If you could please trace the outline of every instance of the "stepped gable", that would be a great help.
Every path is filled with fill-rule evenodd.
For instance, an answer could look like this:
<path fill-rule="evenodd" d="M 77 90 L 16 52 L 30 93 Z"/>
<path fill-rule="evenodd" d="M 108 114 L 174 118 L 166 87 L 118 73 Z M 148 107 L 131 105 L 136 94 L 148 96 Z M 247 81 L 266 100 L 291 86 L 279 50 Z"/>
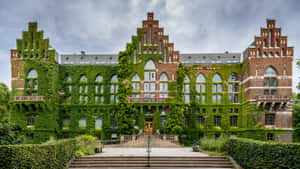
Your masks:
<path fill-rule="evenodd" d="M 243 55 L 245 60 L 257 58 L 276 57 L 274 58 L 285 57 L 293 57 L 294 53 L 294 48 L 290 46 L 287 45 L 287 40 L 288 40 L 287 36 L 283 36 L 280 27 L 276 27 L 276 23 L 275 19 L 267 19 L 267 27 L 261 27 L 260 34 L 260 36 L 255 36 L 254 40 L 248 48 L 244 51 Z"/>

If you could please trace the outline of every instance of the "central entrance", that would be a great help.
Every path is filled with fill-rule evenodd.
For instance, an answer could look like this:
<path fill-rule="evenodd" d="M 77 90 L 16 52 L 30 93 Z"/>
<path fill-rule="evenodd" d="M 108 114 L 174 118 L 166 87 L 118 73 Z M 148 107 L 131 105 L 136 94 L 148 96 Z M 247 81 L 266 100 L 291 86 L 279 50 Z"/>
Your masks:
<path fill-rule="evenodd" d="M 146 121 L 145 124 L 145 134 L 148 135 L 152 135 L 153 134 L 152 130 L 153 132 L 152 127 L 152 121 Z"/>

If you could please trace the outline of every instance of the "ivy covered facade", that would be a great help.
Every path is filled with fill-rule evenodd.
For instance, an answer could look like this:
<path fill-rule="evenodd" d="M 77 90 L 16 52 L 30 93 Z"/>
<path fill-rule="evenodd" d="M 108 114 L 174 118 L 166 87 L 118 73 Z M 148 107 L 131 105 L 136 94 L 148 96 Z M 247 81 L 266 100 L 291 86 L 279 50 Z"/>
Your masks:
<path fill-rule="evenodd" d="M 94 54 L 90 55 L 83 52 L 79 54 L 58 54 L 49 44 L 49 39 L 44 39 L 42 31 L 38 31 L 36 23 L 29 23 L 29 29 L 22 32 L 22 38 L 17 40 L 17 48 L 11 50 L 12 82 L 13 98 L 10 102 L 11 111 L 10 116 L 11 122 L 20 126 L 22 134 L 26 135 L 28 142 L 40 143 L 47 140 L 51 137 L 62 138 L 72 137 L 82 134 L 89 134 L 94 135 L 101 139 L 115 139 L 121 134 L 131 134 L 141 132 L 148 134 L 162 133 L 173 134 L 179 134 L 182 142 L 192 142 L 206 135 L 217 137 L 223 134 L 266 140 L 291 141 L 292 128 L 291 123 L 292 69 L 293 47 L 287 47 L 287 37 L 281 35 L 281 28 L 275 27 L 275 20 L 267 20 L 267 28 L 261 28 L 261 35 L 255 37 L 254 42 L 242 53 L 205 53 L 181 54 L 174 50 L 174 44 L 169 42 L 169 37 L 164 34 L 164 29 L 159 27 L 159 21 L 155 20 L 153 13 L 148 13 L 147 20 L 142 21 L 142 27 L 137 29 L 137 33 L 126 46 L 126 50 L 121 52 L 117 55 Z"/>

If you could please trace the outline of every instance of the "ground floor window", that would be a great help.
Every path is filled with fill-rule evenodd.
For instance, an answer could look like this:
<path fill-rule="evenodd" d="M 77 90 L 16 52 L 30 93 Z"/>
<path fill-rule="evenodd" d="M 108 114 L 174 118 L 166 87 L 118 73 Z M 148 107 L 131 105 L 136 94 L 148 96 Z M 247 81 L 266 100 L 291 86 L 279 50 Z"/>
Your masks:
<path fill-rule="evenodd" d="M 230 125 L 233 127 L 237 127 L 237 121 L 238 117 L 236 116 L 231 116 L 230 119 Z"/>
<path fill-rule="evenodd" d="M 274 133 L 268 133 L 267 136 L 267 140 L 271 140 L 271 141 L 275 140 L 275 138 Z"/>
<path fill-rule="evenodd" d="M 275 125 L 275 114 L 266 114 L 265 117 L 265 125 Z"/>

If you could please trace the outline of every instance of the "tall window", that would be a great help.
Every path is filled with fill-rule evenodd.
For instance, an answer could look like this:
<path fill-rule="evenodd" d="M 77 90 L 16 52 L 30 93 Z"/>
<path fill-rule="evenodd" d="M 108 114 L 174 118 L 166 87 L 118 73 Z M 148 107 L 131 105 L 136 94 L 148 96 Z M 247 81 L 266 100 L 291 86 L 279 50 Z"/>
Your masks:
<path fill-rule="evenodd" d="M 221 117 L 219 116 L 214 116 L 214 125 L 217 126 L 221 126 Z"/>
<path fill-rule="evenodd" d="M 110 90 L 110 103 L 117 103 L 118 101 L 117 95 L 118 89 L 118 77 L 119 76 L 115 75 L 114 76 L 113 75 L 111 79 Z"/>
<path fill-rule="evenodd" d="M 159 51 L 162 52 L 162 40 L 160 40 L 159 43 Z"/>
<path fill-rule="evenodd" d="M 238 116 L 230 116 L 230 124 L 232 127 L 236 127 L 237 126 L 237 122 Z"/>
<path fill-rule="evenodd" d="M 275 125 L 275 114 L 265 114 L 265 125 Z"/>
<path fill-rule="evenodd" d="M 213 78 L 212 92 L 213 94 L 213 103 L 221 103 L 222 101 L 222 79 L 221 77 L 218 73 L 214 75 Z"/>
<path fill-rule="evenodd" d="M 196 82 L 196 93 L 197 91 L 196 97 L 196 101 L 198 102 L 205 103 L 206 101 L 206 94 L 205 96 L 206 88 L 206 79 L 203 74 L 199 74 L 197 77 Z"/>
<path fill-rule="evenodd" d="M 185 74 L 184 83 L 183 91 L 184 95 L 184 102 L 186 103 L 190 103 L 190 80 L 188 76 L 186 75 Z"/>
<path fill-rule="evenodd" d="M 164 51 L 164 60 L 163 60 L 166 64 L 167 60 L 167 48 L 165 48 Z"/>
<path fill-rule="evenodd" d="M 155 92 L 156 90 L 156 67 L 153 61 L 151 60 L 150 60 L 145 64 L 144 71 L 144 98 L 155 98 L 156 96 Z"/>
<path fill-rule="evenodd" d="M 79 127 L 84 128 L 86 127 L 86 118 L 84 117 L 80 119 L 79 122 Z"/>
<path fill-rule="evenodd" d="M 38 75 L 36 70 L 34 69 L 33 69 L 29 71 L 26 78 L 26 94 L 29 96 L 33 95 L 33 96 L 37 95 L 38 87 Z"/>
<path fill-rule="evenodd" d="M 65 92 L 65 96 L 67 100 L 66 100 L 69 104 L 71 102 L 72 98 L 72 79 L 70 75 L 67 75 L 66 80 L 66 87 L 65 85 L 66 89 Z"/>
<path fill-rule="evenodd" d="M 276 76 L 277 74 L 275 70 L 274 70 L 271 66 L 267 68 L 264 73 L 264 87 L 265 87 L 264 91 L 264 95 L 276 95 L 277 93 L 276 86 L 277 88 L 277 80 Z"/>
<path fill-rule="evenodd" d="M 147 44 L 147 34 L 148 33 L 144 32 L 144 44 Z"/>
<path fill-rule="evenodd" d="M 134 49 L 134 64 L 136 64 L 136 49 Z"/>
<path fill-rule="evenodd" d="M 99 103 L 104 103 L 104 88 L 103 77 L 101 75 L 97 75 L 95 81 L 95 96 L 94 96 L 95 98 L 94 99 L 96 104 Z"/>
<path fill-rule="evenodd" d="M 95 120 L 95 129 L 101 129 L 103 124 L 102 118 L 100 117 L 96 117 Z"/>
<path fill-rule="evenodd" d="M 138 74 L 135 74 L 132 79 L 132 89 L 133 95 L 132 93 L 132 98 L 140 98 L 140 76 L 139 78 Z"/>
<path fill-rule="evenodd" d="M 160 77 L 160 98 L 168 98 L 168 78 L 166 74 L 167 73 L 162 73 Z"/>
<path fill-rule="evenodd" d="M 239 82 L 238 77 L 236 73 L 232 73 L 229 78 L 228 81 L 228 95 L 229 103 L 239 103 L 239 94 L 238 96 L 239 88 Z"/>
<path fill-rule="evenodd" d="M 149 25 L 149 44 L 153 43 L 152 42 L 152 25 Z"/>
<path fill-rule="evenodd" d="M 154 36 L 154 44 L 157 44 L 157 33 L 155 31 Z"/>
<path fill-rule="evenodd" d="M 79 91 L 79 102 L 82 103 L 87 103 L 88 101 L 88 80 L 86 76 L 84 75 L 83 74 L 80 78 Z"/>

